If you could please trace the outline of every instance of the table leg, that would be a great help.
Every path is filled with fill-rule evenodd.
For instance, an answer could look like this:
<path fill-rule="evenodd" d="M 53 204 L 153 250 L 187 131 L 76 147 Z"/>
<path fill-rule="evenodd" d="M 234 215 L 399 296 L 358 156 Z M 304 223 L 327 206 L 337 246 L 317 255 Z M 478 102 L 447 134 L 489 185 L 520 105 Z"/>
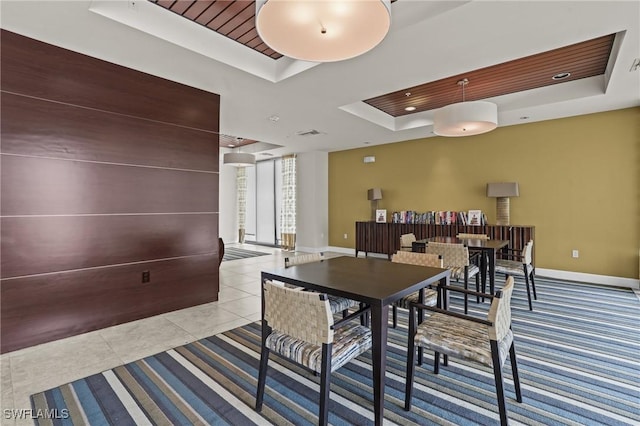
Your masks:
<path fill-rule="evenodd" d="M 374 405 L 375 425 L 382 425 L 384 409 L 384 405 L 386 362 L 386 352 L 388 328 L 388 306 L 371 306 L 372 355 L 373 371 Z"/>
<path fill-rule="evenodd" d="M 481 271 L 481 278 L 482 292 L 486 292 L 487 270 L 487 256 L 492 256 L 489 254 L 487 255 L 483 249 L 481 252 L 480 250 L 481 259 L 481 263 L 480 267 Z M 489 250 L 490 253 L 493 250 Z"/>
<path fill-rule="evenodd" d="M 490 290 L 490 294 L 495 294 L 495 265 L 496 251 L 494 250 L 490 250 L 489 252 L 488 250 L 489 264 L 489 270 Z"/>

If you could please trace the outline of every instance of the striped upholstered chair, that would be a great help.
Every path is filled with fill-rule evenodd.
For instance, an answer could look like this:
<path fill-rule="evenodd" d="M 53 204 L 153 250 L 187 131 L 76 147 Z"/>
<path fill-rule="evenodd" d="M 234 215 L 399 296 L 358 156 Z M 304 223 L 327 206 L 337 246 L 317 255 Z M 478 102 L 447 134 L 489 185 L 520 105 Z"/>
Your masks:
<path fill-rule="evenodd" d="M 468 290 L 468 284 L 469 278 L 476 277 L 476 292 L 480 291 L 480 269 L 477 264 L 471 263 L 470 259 L 469 249 L 463 244 L 442 243 L 434 242 L 429 242 L 426 247 L 426 253 L 434 254 L 442 256 L 444 267 L 451 270 L 451 278 L 457 281 L 463 280 L 465 290 Z M 468 295 L 464 294 L 464 309 L 465 315 L 468 311 Z M 479 297 L 476 299 L 479 301 Z"/>
<path fill-rule="evenodd" d="M 513 333 L 511 327 L 511 312 L 510 303 L 514 284 L 513 277 L 508 277 L 504 286 L 495 296 L 484 295 L 493 299 L 486 319 L 459 314 L 424 305 L 410 304 L 410 312 L 408 350 L 406 376 L 405 410 L 410 411 L 412 397 L 416 347 L 434 351 L 434 373 L 439 374 L 440 354 L 445 354 L 445 364 L 447 355 L 452 357 L 474 362 L 493 368 L 501 425 L 507 425 L 508 421 L 502 374 L 502 368 L 509 354 L 517 402 L 522 402 L 522 397 L 518 373 Z M 417 309 L 423 309 L 432 311 L 431 315 L 419 325 L 416 320 Z M 467 292 L 471 294 L 478 293 L 448 286 L 444 291 Z"/>
<path fill-rule="evenodd" d="M 348 309 L 357 306 L 358 302 L 352 300 L 347 298 L 330 295 L 328 297 L 332 313 L 336 314 L 342 312 L 344 317 L 346 317 L 348 313 Z M 293 257 L 286 257 L 284 260 L 286 268 L 293 266 L 307 263 L 318 262 L 324 260 L 324 253 L 312 253 L 310 254 L 304 254 Z M 286 287 L 291 288 L 297 288 L 297 287 L 289 284 L 285 284 Z"/>
<path fill-rule="evenodd" d="M 441 268 L 443 267 L 443 261 L 441 256 L 433 254 L 413 252 L 399 251 L 392 256 L 392 262 L 399 263 L 423 266 L 427 266 Z M 419 293 L 415 292 L 395 302 L 392 308 L 393 329 L 397 327 L 397 308 L 409 309 L 410 303 L 419 301 Z M 424 291 L 424 304 L 431 306 L 439 305 L 437 289 L 427 288 Z"/>
<path fill-rule="evenodd" d="M 503 254 L 503 259 L 496 259 L 495 270 L 498 273 L 502 273 L 508 276 L 520 276 L 524 277 L 527 291 L 529 310 L 533 310 L 532 305 L 530 283 L 533 290 L 534 299 L 537 300 L 534 276 L 535 269 L 532 263 L 533 244 L 533 240 L 530 240 L 525 246 L 521 253 L 517 253 Z"/>
<path fill-rule="evenodd" d="M 262 324 L 262 346 L 256 400 L 256 410 L 261 411 L 263 403 L 267 373 L 269 353 L 274 353 L 290 360 L 320 375 L 319 425 L 326 425 L 328 421 L 328 409 L 331 373 L 372 347 L 371 330 L 354 322 L 347 318 L 335 323 L 326 294 L 287 288 L 266 280 L 263 285 L 264 297 L 264 320 Z"/>

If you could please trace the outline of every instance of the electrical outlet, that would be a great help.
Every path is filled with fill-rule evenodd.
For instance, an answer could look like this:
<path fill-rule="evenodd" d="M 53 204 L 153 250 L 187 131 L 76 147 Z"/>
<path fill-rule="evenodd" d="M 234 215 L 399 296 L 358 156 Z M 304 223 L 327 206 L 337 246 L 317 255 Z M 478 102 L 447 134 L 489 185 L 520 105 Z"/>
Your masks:
<path fill-rule="evenodd" d="M 149 283 L 150 281 L 150 271 L 143 271 L 142 274 L 142 283 Z"/>
<path fill-rule="evenodd" d="M 572 257 L 575 258 L 579 258 L 579 251 L 574 249 L 573 251 L 572 249 Z"/>
<path fill-rule="evenodd" d="M 348 237 L 349 236 L 345 233 L 343 236 L 344 239 L 347 239 Z"/>

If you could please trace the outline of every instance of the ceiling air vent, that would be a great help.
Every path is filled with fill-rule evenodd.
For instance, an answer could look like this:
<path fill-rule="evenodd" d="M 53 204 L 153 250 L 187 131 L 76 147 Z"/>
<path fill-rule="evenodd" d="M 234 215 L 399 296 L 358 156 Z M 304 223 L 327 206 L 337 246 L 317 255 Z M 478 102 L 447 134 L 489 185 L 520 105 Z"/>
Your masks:
<path fill-rule="evenodd" d="M 300 131 L 296 133 L 299 136 L 310 136 L 322 134 L 323 133 L 314 129 L 310 129 L 312 130 Z"/>

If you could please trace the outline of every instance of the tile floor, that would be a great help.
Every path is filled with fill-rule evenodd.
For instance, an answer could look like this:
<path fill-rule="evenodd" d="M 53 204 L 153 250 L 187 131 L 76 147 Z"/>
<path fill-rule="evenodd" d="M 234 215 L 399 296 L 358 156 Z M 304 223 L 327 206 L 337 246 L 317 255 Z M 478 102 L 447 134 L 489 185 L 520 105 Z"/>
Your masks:
<path fill-rule="evenodd" d="M 233 246 L 269 253 L 269 255 L 223 262 L 220 268 L 220 286 L 219 301 L 168 313 L 4 354 L 0 355 L 1 381 L 0 405 L 2 409 L 0 425 L 33 425 L 32 419 L 14 419 L 8 409 L 30 409 L 30 395 L 178 346 L 258 320 L 261 308 L 260 291 L 260 270 L 283 266 L 285 258 L 293 253 L 271 248 L 246 244 Z M 327 253 L 326 258 L 341 254 Z"/>

